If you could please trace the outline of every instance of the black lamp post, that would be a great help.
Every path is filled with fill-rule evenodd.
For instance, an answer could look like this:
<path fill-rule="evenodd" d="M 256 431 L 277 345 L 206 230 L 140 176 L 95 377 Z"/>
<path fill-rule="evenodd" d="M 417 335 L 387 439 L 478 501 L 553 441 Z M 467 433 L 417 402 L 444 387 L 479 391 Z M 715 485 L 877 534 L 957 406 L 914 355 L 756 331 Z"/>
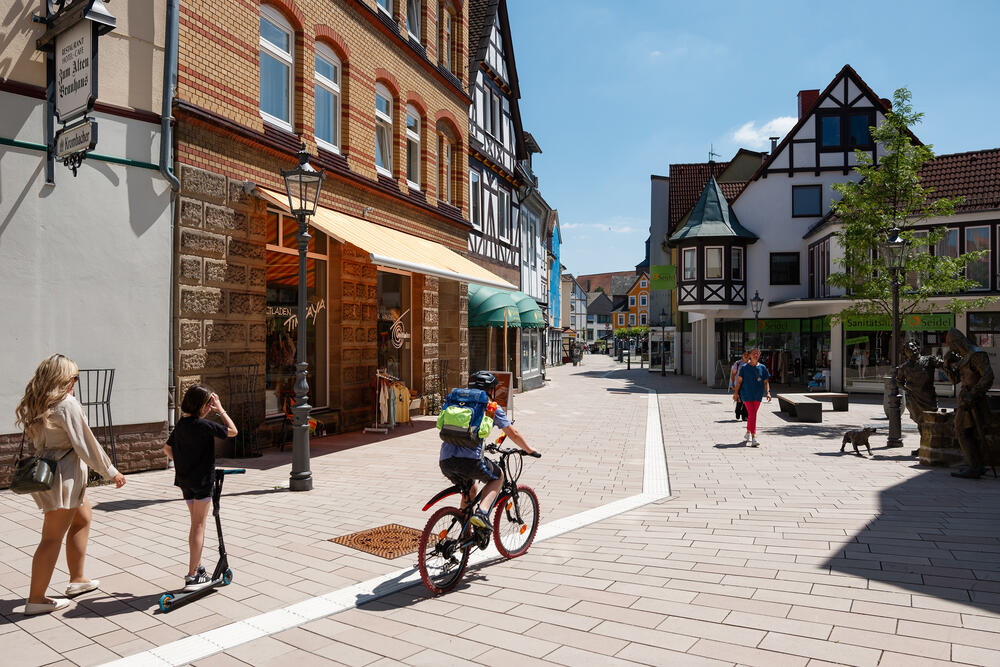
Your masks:
<path fill-rule="evenodd" d="M 667 316 L 665 309 L 661 309 L 661 352 L 661 377 L 665 377 L 665 368 L 666 348 L 665 331 Z"/>
<path fill-rule="evenodd" d="M 295 397 L 293 435 L 293 456 L 289 487 L 293 491 L 307 491 L 313 488 L 310 466 L 309 417 L 311 407 L 308 403 L 307 358 L 306 352 L 307 342 L 307 270 L 306 255 L 310 238 L 307 218 L 315 213 L 325 173 L 316 171 L 309 163 L 309 155 L 303 142 L 298 155 L 299 164 L 295 168 L 281 171 L 289 201 L 289 210 L 298 222 L 297 244 L 299 260 L 298 294 L 297 315 L 296 376 L 294 386 Z"/>
<path fill-rule="evenodd" d="M 887 239 L 879 246 L 890 272 L 892 296 L 892 330 L 890 348 L 891 369 L 885 385 L 889 395 L 886 400 L 887 414 L 889 421 L 887 444 L 890 448 L 903 447 L 901 428 L 901 399 L 897 380 L 899 340 L 900 336 L 899 293 L 906 261 L 907 243 L 900 235 L 900 227 L 893 227 L 889 232 Z"/>
<path fill-rule="evenodd" d="M 759 348 L 761 345 L 759 337 L 759 315 L 761 311 L 764 300 L 760 296 L 758 290 L 755 290 L 754 296 L 750 299 L 751 303 L 751 307 L 755 317 L 755 326 L 754 333 L 755 331 L 754 346 Z"/>

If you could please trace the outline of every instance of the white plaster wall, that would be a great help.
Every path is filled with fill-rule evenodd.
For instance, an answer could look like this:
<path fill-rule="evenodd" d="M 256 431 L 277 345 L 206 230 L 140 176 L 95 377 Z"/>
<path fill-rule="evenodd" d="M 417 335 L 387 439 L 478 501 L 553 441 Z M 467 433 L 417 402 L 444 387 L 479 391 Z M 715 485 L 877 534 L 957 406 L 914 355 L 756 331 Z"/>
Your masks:
<path fill-rule="evenodd" d="M 44 152 L 0 145 L 0 314 L 0 339 L 3 343 L 0 379 L 0 433 L 14 432 L 14 408 L 39 361 L 57 351 L 72 357 L 82 368 L 116 368 L 111 413 L 116 424 L 156 422 L 166 419 L 170 276 L 172 251 L 169 188 L 157 170 L 87 159 L 75 179 L 68 169 L 57 163 L 54 187 L 44 185 Z M 158 125 L 95 114 L 100 124 L 96 153 L 152 163 L 158 149 Z M 0 137 L 42 144 L 42 114 L 40 101 L 0 92 Z"/>

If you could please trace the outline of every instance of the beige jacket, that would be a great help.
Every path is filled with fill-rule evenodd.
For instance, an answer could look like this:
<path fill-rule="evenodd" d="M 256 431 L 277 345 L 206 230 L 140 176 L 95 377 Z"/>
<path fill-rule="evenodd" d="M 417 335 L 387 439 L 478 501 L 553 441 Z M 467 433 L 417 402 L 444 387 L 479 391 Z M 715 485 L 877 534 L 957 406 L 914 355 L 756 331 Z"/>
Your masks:
<path fill-rule="evenodd" d="M 88 466 L 109 481 L 119 473 L 89 427 L 82 405 L 73 395 L 69 395 L 52 409 L 47 425 L 40 428 L 32 443 L 36 453 L 46 458 L 58 460 L 51 490 L 31 494 L 39 508 L 44 512 L 56 509 L 69 509 L 79 507 L 83 502 L 87 485 Z"/>

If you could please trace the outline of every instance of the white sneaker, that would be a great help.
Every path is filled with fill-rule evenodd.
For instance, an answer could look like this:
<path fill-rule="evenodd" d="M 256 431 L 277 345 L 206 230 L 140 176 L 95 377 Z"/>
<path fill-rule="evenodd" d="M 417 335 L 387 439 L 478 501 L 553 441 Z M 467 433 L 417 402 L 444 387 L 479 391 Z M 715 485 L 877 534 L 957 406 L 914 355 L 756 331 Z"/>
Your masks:
<path fill-rule="evenodd" d="M 750 442 L 752 437 L 751 433 L 748 430 L 745 434 L 744 439 L 744 443 Z"/>
<path fill-rule="evenodd" d="M 753 447 L 758 447 L 760 443 L 759 442 L 756 438 L 757 437 L 753 437 L 750 446 Z"/>

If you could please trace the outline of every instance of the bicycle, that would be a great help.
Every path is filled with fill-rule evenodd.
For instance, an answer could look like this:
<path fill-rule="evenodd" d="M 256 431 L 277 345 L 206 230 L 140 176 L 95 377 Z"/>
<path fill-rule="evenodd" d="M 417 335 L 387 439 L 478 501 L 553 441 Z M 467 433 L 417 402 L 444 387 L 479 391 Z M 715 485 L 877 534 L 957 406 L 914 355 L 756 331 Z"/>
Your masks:
<path fill-rule="evenodd" d="M 439 508 L 429 519 L 421 535 L 418 550 L 418 565 L 423 583 L 433 594 L 442 594 L 453 588 L 465 573 L 472 548 L 487 549 L 492 535 L 496 548 L 504 558 L 510 559 L 524 554 L 532 544 L 538 528 L 540 515 L 538 497 L 531 488 L 517 483 L 523 469 L 522 456 L 541 457 L 540 452 L 529 453 L 517 448 L 500 449 L 505 436 L 501 435 L 497 442 L 485 446 L 484 451 L 500 454 L 499 465 L 504 477 L 503 485 L 486 514 L 495 511 L 491 530 L 478 528 L 471 524 L 471 517 L 482 496 L 483 489 L 462 509 L 451 506 Z M 454 485 L 438 493 L 423 508 L 424 512 L 447 496 L 459 493 L 467 500 L 473 481 L 460 485 Z"/>

